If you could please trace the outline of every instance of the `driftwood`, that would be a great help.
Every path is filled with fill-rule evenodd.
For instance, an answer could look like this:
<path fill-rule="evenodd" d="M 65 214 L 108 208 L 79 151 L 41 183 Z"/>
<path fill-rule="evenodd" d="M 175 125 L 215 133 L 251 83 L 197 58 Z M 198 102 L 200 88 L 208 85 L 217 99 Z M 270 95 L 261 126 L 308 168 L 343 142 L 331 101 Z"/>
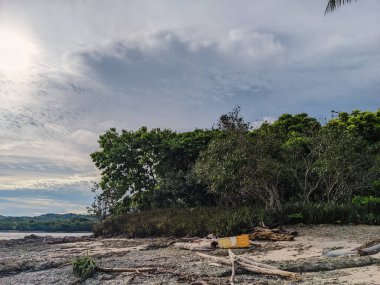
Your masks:
<path fill-rule="evenodd" d="M 272 230 L 267 228 L 255 227 L 257 228 L 254 228 L 253 232 L 249 234 L 249 238 L 252 239 L 262 240 L 279 241 L 290 241 L 294 240 L 294 235 L 289 233 L 288 232 L 283 230 L 277 229 Z"/>
<path fill-rule="evenodd" d="M 378 244 L 367 248 L 359 249 L 358 252 L 360 255 L 366 255 L 377 254 L 375 253 L 380 252 L 380 243 Z"/>
<path fill-rule="evenodd" d="M 143 267 L 139 268 L 105 268 L 97 266 L 96 267 L 96 271 L 109 273 L 114 272 L 135 272 L 133 273 L 149 272 L 156 271 L 156 268 Z"/>
<path fill-rule="evenodd" d="M 369 256 L 344 256 L 340 257 L 332 257 L 334 258 L 326 257 L 316 257 L 293 260 L 279 261 L 274 262 L 275 266 L 284 270 L 294 272 L 315 272 L 336 270 L 340 269 L 360 267 L 372 265 L 380 265 L 380 259 Z"/>
<path fill-rule="evenodd" d="M 45 236 L 41 236 L 33 234 L 25 236 L 22 240 L 22 241 L 27 242 L 41 242 L 49 244 L 60 244 L 65 243 L 84 242 L 93 241 L 96 239 L 92 236 L 94 235 L 88 236 L 84 236 L 80 237 L 80 236 L 76 237 L 74 236 L 56 237 L 48 236 L 50 235 Z"/>
<path fill-rule="evenodd" d="M 338 248 L 332 248 L 330 249 L 325 249 L 322 251 L 322 255 L 328 257 L 348 256 L 353 256 L 358 255 L 358 251 L 354 249 L 355 250 L 350 249 Z"/>
<path fill-rule="evenodd" d="M 247 256 L 239 256 L 239 260 L 240 259 L 246 263 L 251 265 L 265 268 L 275 270 L 279 269 L 275 267 L 264 263 L 260 263 L 253 260 L 253 257 Z"/>
<path fill-rule="evenodd" d="M 349 256 L 362 255 L 360 256 L 369 255 L 375 254 L 379 252 L 380 252 L 380 240 L 376 240 L 369 242 L 357 248 L 353 249 L 346 249 L 342 248 L 334 249 L 324 249 L 322 253 L 322 255 L 330 257 L 345 256 Z"/>
<path fill-rule="evenodd" d="M 230 260 L 231 260 L 232 271 L 230 279 L 230 284 L 233 285 L 234 285 L 235 277 L 235 266 L 236 260 L 235 256 L 232 252 L 231 250 L 228 250 Z"/>
<path fill-rule="evenodd" d="M 173 245 L 175 248 L 184 249 L 195 251 L 206 251 L 215 250 L 218 244 L 217 240 L 213 239 L 209 240 L 205 239 L 207 240 L 202 240 L 198 242 L 189 243 L 179 242 L 174 243 Z"/>
<path fill-rule="evenodd" d="M 251 263 L 247 263 L 247 262 L 239 258 L 239 256 L 234 255 L 231 250 L 229 250 L 230 254 L 236 258 L 237 262 L 238 265 L 244 269 L 257 273 L 262 274 L 272 275 L 279 276 L 291 279 L 297 281 L 295 280 L 300 280 L 300 276 L 296 273 L 284 271 L 276 268 L 269 268 L 266 266 L 262 266 L 262 264 L 257 262 L 256 263 L 255 265 Z"/>
<path fill-rule="evenodd" d="M 359 255 L 370 255 L 375 254 L 379 252 L 380 252 L 380 240 L 375 240 L 361 246 L 355 249 L 357 250 Z"/>
<path fill-rule="evenodd" d="M 262 264 L 257 262 L 253 263 L 248 262 L 247 260 L 241 259 L 241 256 L 237 256 L 233 254 L 231 250 L 229 250 L 230 257 L 234 257 L 236 261 L 236 265 L 245 270 L 251 272 L 259 274 L 271 275 L 283 277 L 296 281 L 300 280 L 300 276 L 296 273 L 284 271 L 273 267 L 269 268 L 268 269 L 268 265 Z M 231 260 L 221 257 L 213 256 L 201 253 L 197 253 L 200 257 L 205 258 L 211 259 L 225 265 L 231 266 Z"/>
<path fill-rule="evenodd" d="M 75 285 L 83 283 L 83 280 L 79 278 L 77 278 L 77 279 L 70 283 L 68 284 L 71 285 Z"/>

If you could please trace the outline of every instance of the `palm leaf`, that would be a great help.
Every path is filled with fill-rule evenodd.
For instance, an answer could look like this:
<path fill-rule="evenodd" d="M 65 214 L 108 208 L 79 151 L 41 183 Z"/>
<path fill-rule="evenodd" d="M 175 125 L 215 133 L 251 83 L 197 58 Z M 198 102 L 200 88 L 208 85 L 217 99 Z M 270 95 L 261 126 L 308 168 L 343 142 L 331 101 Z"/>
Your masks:
<path fill-rule="evenodd" d="M 325 13 L 326 14 L 330 12 L 332 12 L 339 7 L 343 5 L 348 4 L 352 2 L 352 0 L 329 0 L 326 8 Z"/>

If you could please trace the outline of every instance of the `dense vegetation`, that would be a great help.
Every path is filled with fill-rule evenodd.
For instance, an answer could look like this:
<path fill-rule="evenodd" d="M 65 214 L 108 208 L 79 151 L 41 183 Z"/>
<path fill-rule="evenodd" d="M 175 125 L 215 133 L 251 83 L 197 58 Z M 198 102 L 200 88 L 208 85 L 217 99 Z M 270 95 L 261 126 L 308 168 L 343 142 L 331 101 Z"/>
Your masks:
<path fill-rule="evenodd" d="M 43 231 L 54 232 L 56 231 L 69 232 L 92 231 L 92 227 L 95 221 L 94 217 L 86 215 L 66 214 L 46 214 L 41 216 L 29 217 L 12 217 L 0 216 L 0 230 L 7 230 L 30 231 Z"/>
<path fill-rule="evenodd" d="M 376 112 L 360 111 L 334 113 L 332 118 L 324 124 L 304 113 L 295 115 L 285 114 L 273 123 L 266 122 L 254 130 L 240 115 L 238 106 L 231 112 L 220 117 L 216 128 L 182 133 L 166 129 L 149 130 L 144 127 L 136 131 L 122 130 L 119 134 L 114 128 L 99 137 L 100 150 L 90 155 L 101 172 L 101 180 L 93 189 L 97 194 L 91 210 L 98 218 L 105 221 L 97 226 L 97 233 L 121 232 L 132 235 L 198 234 L 210 231 L 226 234 L 236 230 L 224 230 L 222 224 L 229 223 L 231 229 L 237 227 L 241 232 L 258 220 L 275 221 L 312 223 L 331 222 L 346 222 L 380 224 L 380 109 Z M 238 215 L 234 218 L 228 218 L 233 214 L 247 209 L 252 213 L 248 220 L 246 214 Z M 231 213 L 226 216 L 222 215 L 222 210 Z M 197 230 L 191 229 L 197 224 Z M 212 226 L 209 221 L 215 222 Z"/>

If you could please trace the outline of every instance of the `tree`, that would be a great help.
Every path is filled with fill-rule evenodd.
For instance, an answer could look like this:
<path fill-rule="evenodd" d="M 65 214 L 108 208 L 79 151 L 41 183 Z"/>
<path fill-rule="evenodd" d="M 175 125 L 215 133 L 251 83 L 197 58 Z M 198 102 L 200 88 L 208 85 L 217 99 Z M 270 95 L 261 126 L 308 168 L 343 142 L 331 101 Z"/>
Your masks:
<path fill-rule="evenodd" d="M 377 196 L 380 188 L 380 109 L 376 112 L 360 111 L 356 110 L 350 113 L 341 112 L 322 127 L 318 120 L 305 114 L 285 114 L 272 124 L 265 123 L 253 131 L 240 114 L 240 108 L 236 107 L 230 112 L 221 116 L 217 124 L 217 129 L 201 130 L 179 133 L 167 130 L 141 128 L 136 131 L 123 130 L 119 134 L 114 128 L 99 137 L 99 150 L 90 155 L 101 172 L 101 179 L 93 190 L 96 195 L 91 211 L 100 218 L 123 212 L 175 207 L 214 206 L 216 205 L 238 207 L 245 205 L 263 207 L 270 211 L 280 212 L 284 203 L 299 201 L 305 204 L 311 203 L 350 204 L 352 199 L 356 195 L 366 196 L 371 195 Z"/>
<path fill-rule="evenodd" d="M 99 183 L 94 185 L 93 191 L 96 195 L 94 202 L 89 210 L 97 216 L 103 218 L 111 214 L 135 210 L 141 210 L 177 206 L 183 206 L 208 205 L 213 203 L 212 195 L 205 191 L 205 187 L 194 181 L 189 174 L 201 150 L 206 149 L 209 142 L 214 136 L 218 135 L 218 131 L 212 130 L 198 130 L 178 134 L 170 130 L 150 129 L 143 127 L 136 131 L 128 131 L 124 130 L 119 133 L 112 128 L 99 138 L 99 150 L 91 154 L 91 158 L 101 172 L 101 179 Z"/>
<path fill-rule="evenodd" d="M 274 136 L 269 135 L 262 132 L 253 136 L 249 133 L 249 126 L 240 115 L 240 110 L 237 106 L 233 111 L 223 116 L 219 119 L 218 126 L 223 135 L 214 139 L 205 151 L 201 152 L 200 156 L 195 165 L 194 170 L 195 177 L 201 182 L 208 186 L 210 192 L 214 193 L 218 196 L 220 205 L 233 206 L 248 204 L 264 205 L 269 210 L 277 210 L 281 208 L 279 187 L 282 182 L 285 172 L 280 161 L 277 156 L 280 155 L 279 149 L 278 139 Z"/>
<path fill-rule="evenodd" d="M 311 202 L 311 198 L 314 193 L 320 186 L 321 179 L 316 172 L 316 166 L 321 158 L 320 159 L 321 154 L 319 145 L 313 143 L 313 139 L 309 137 L 302 137 L 296 136 L 288 139 L 282 146 L 282 147 L 286 161 L 284 162 L 291 176 L 290 181 L 292 192 L 289 196 L 293 199 L 300 199 L 303 204 L 309 203 Z"/>
<path fill-rule="evenodd" d="M 281 169 L 281 173 L 276 175 L 275 172 L 273 177 L 282 177 L 281 182 L 277 186 L 277 192 L 282 195 L 282 199 L 287 199 L 296 197 L 301 198 L 306 204 L 309 195 L 318 188 L 319 183 L 312 171 L 315 162 L 315 158 L 311 152 L 311 141 L 313 136 L 320 130 L 321 125 L 317 119 L 308 116 L 306 113 L 294 114 L 284 114 L 280 116 L 278 120 L 271 124 L 267 123 L 263 124 L 259 129 L 254 131 L 253 135 L 265 142 L 270 138 L 273 142 L 266 151 L 267 156 L 272 157 L 273 165 L 277 165 L 276 169 Z"/>
<path fill-rule="evenodd" d="M 153 202 L 155 207 L 184 206 L 213 205 L 215 200 L 212 194 L 208 193 L 205 186 L 197 182 L 190 174 L 195 163 L 199 156 L 200 152 L 205 150 L 211 140 L 222 134 L 217 130 L 203 130 L 197 129 L 190 132 L 178 133 L 174 136 L 163 141 L 160 152 L 159 157 L 160 162 L 156 168 L 159 179 L 159 185 L 160 191 L 156 191 Z"/>
<path fill-rule="evenodd" d="M 101 180 L 98 187 L 103 191 L 98 197 L 98 201 L 93 205 L 96 206 L 100 203 L 104 208 L 106 214 L 114 212 L 121 207 L 125 210 L 131 208 L 140 208 L 149 207 L 149 203 L 143 201 L 149 200 L 152 193 L 158 185 L 157 178 L 156 167 L 158 163 L 158 154 L 163 138 L 173 136 L 173 133 L 169 130 L 154 129 L 149 131 L 144 126 L 135 132 L 123 130 L 119 135 L 116 129 L 112 128 L 99 138 L 100 150 L 91 154 L 91 157 L 98 169 L 101 170 Z"/>
<path fill-rule="evenodd" d="M 352 2 L 352 0 L 329 0 L 327 6 L 325 10 L 325 14 L 335 11 L 337 8 L 343 5 L 348 4 Z"/>
<path fill-rule="evenodd" d="M 218 128 L 222 135 L 212 140 L 206 149 L 202 151 L 194 167 L 194 174 L 198 182 L 207 185 L 210 192 L 216 194 L 219 198 L 219 205 L 235 205 L 242 202 L 241 199 L 237 201 L 236 197 L 242 197 L 247 187 L 245 178 L 248 176 L 251 158 L 249 154 L 252 153 L 252 145 L 247 134 L 250 125 L 244 121 L 240 114 L 240 107 L 235 107 L 232 112 L 221 116 L 217 124 Z"/>
<path fill-rule="evenodd" d="M 344 112 L 339 112 L 338 117 L 331 120 L 328 123 L 329 126 L 339 127 L 344 129 L 354 135 L 362 138 L 368 142 L 372 144 L 376 144 L 380 142 L 380 108 L 375 112 L 355 110 L 350 113 Z"/>
<path fill-rule="evenodd" d="M 322 197 L 328 203 L 350 203 L 354 194 L 362 194 L 370 189 L 375 174 L 373 167 L 375 158 L 370 152 L 368 145 L 364 139 L 354 135 L 341 129 L 330 126 L 325 126 L 313 140 L 313 143 L 318 146 L 320 155 L 316 168 L 316 175 L 321 179 L 320 188 L 320 194 L 319 201 Z"/>

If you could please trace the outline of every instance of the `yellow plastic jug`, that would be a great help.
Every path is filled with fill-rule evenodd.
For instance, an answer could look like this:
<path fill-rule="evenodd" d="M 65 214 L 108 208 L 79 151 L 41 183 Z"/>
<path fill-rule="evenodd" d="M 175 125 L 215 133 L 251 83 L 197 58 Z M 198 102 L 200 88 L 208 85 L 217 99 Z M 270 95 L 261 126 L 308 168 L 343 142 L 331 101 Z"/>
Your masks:
<path fill-rule="evenodd" d="M 248 234 L 245 234 L 241 235 L 232 237 L 220 238 L 218 240 L 218 244 L 220 248 L 246 248 L 250 246 L 249 240 L 249 236 Z"/>

